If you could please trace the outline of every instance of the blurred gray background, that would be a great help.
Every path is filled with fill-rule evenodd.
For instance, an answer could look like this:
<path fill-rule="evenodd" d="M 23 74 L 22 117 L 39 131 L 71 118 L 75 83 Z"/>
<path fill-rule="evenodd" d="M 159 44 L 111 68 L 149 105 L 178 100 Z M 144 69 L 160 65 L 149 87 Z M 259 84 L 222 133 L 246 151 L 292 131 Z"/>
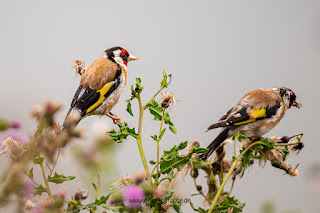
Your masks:
<path fill-rule="evenodd" d="M 34 0 L 30 1 L 2 1 L 0 12 L 1 33 L 0 40 L 1 79 L 0 77 L 1 117 L 20 120 L 24 124 L 23 132 L 25 136 L 31 135 L 36 126 L 36 122 L 30 118 L 28 113 L 33 106 L 49 99 L 62 103 L 64 107 L 57 119 L 62 123 L 80 79 L 71 67 L 74 59 L 85 60 L 88 67 L 105 49 L 120 45 L 141 59 L 128 64 L 128 80 L 126 89 L 113 112 L 133 126 L 137 124 L 137 117 L 132 117 L 127 114 L 125 101 L 130 95 L 130 87 L 139 75 L 145 88 L 143 100 L 147 102 L 159 87 L 163 69 L 174 76 L 169 90 L 175 94 L 180 101 L 173 109 L 171 114 L 178 131 L 177 135 L 167 132 L 161 144 L 161 150 L 168 149 L 183 140 L 198 140 L 206 147 L 217 134 L 218 130 L 203 133 L 209 125 L 215 122 L 247 92 L 259 88 L 285 86 L 294 90 L 303 106 L 300 111 L 295 108 L 288 111 L 285 118 L 267 135 L 291 135 L 303 132 L 305 147 L 299 157 L 294 155 L 290 156 L 292 165 L 299 163 L 300 176 L 293 178 L 267 164 L 263 169 L 256 165 L 247 171 L 244 177 L 236 183 L 233 194 L 241 201 L 247 202 L 244 212 L 256 213 L 265 201 L 274 201 L 278 213 L 296 209 L 300 212 L 320 212 L 320 175 L 314 177 L 310 175 L 320 162 L 318 135 L 319 131 L 319 101 L 320 9 L 320 1 L 303 1 L 290 0 L 280 1 L 128 1 L 69 1 L 53 2 Z M 117 173 L 113 174 L 114 180 L 143 169 L 136 142 L 130 139 L 117 146 Z M 160 122 L 151 122 L 152 116 L 145 116 L 145 123 L 143 131 L 143 143 L 148 161 L 156 158 L 156 145 L 149 136 L 158 132 Z M 91 129 L 98 125 L 114 127 L 110 118 L 89 117 L 82 121 L 79 126 Z M 65 175 L 76 175 L 78 171 L 67 149 L 62 156 L 68 161 L 58 165 L 58 171 L 65 171 Z M 186 197 L 196 192 L 192 183 L 187 179 L 181 183 Z M 83 186 L 79 178 L 66 186 L 70 193 Z M 191 200 L 200 206 L 200 199 L 192 196 Z M 1 168 L 9 163 L 1 158 Z M 186 213 L 191 210 L 186 203 L 183 208 Z M 133 103 L 133 112 L 137 115 L 136 103 Z M 78 141 L 85 145 L 89 141 Z M 107 128 L 100 128 L 103 133 Z"/>

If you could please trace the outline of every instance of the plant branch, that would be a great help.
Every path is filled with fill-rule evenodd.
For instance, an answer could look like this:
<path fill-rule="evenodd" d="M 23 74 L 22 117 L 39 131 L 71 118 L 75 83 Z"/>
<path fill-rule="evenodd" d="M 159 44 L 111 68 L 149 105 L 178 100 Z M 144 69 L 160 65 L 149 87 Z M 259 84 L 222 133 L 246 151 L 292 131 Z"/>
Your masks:
<path fill-rule="evenodd" d="M 212 212 L 219 197 L 225 185 L 235 168 L 237 164 L 243 155 L 250 149 L 255 145 L 259 144 L 263 144 L 262 142 L 258 141 L 251 144 L 242 152 L 241 153 L 238 157 L 239 158 L 235 158 L 235 160 L 227 175 L 217 192 L 208 212 L 208 213 L 212 213 Z"/>
<path fill-rule="evenodd" d="M 53 199 L 53 197 L 51 191 L 49 187 L 48 180 L 46 177 L 44 168 L 42 162 L 40 165 L 42 172 L 43 178 L 46 186 L 46 190 L 50 198 Z"/>
<path fill-rule="evenodd" d="M 159 173 L 159 168 L 160 156 L 159 151 L 160 153 L 160 139 L 161 141 L 160 137 L 162 130 L 164 118 L 165 110 L 164 108 L 163 113 L 161 120 L 160 128 L 157 142 L 157 168 L 156 166 L 157 170 L 157 174 L 156 177 L 155 182 L 158 183 Z"/>
<path fill-rule="evenodd" d="M 58 149 L 58 153 L 52 168 L 50 171 L 50 172 L 49 176 L 51 176 L 54 170 L 57 163 L 58 159 L 60 155 L 60 146 Z"/>
<path fill-rule="evenodd" d="M 170 79 L 167 85 L 166 86 L 162 85 L 160 88 L 152 98 L 148 101 L 146 105 L 147 105 L 161 92 L 164 88 L 169 86 L 171 82 L 172 78 L 172 76 L 170 73 L 169 77 Z"/>
<path fill-rule="evenodd" d="M 25 171 L 24 170 L 25 173 L 30 179 L 35 185 L 36 183 L 36 186 L 40 186 L 39 185 L 34 179 L 35 178 L 33 178 Z"/>
<path fill-rule="evenodd" d="M 152 185 L 152 181 L 151 177 L 147 163 L 144 152 L 141 139 L 142 126 L 143 118 L 144 108 L 142 106 L 141 100 L 140 93 L 138 93 L 137 97 L 139 104 L 139 109 L 140 113 L 139 118 L 138 135 L 137 141 L 140 154 L 141 158 L 145 171 L 147 179 L 149 185 Z"/>

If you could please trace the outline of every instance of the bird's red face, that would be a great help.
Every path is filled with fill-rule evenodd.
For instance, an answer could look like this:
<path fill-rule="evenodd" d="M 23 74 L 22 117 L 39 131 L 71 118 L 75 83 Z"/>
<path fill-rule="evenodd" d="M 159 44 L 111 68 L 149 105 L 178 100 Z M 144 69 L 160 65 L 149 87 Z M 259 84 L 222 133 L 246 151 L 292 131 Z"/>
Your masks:
<path fill-rule="evenodd" d="M 119 47 L 114 47 L 105 51 L 106 54 L 109 59 L 114 62 L 118 64 L 122 67 L 126 69 L 128 61 L 134 60 L 138 60 L 138 58 L 132 55 L 130 55 L 126 49 Z"/>
<path fill-rule="evenodd" d="M 284 87 L 277 87 L 279 88 L 275 88 L 279 93 L 279 94 L 284 102 L 285 102 L 286 106 L 288 109 L 292 107 L 293 106 L 298 108 L 298 109 L 302 107 L 302 106 L 297 99 L 295 94 L 291 89 Z"/>
<path fill-rule="evenodd" d="M 294 106 L 298 108 L 298 109 L 302 107 L 302 106 L 297 99 L 295 94 L 293 91 L 290 95 L 290 103 L 289 108 L 292 106 Z"/>
<path fill-rule="evenodd" d="M 122 50 L 120 53 L 120 57 L 122 58 L 124 64 L 127 66 L 128 59 L 130 55 L 129 54 L 127 50 L 123 49 Z"/>

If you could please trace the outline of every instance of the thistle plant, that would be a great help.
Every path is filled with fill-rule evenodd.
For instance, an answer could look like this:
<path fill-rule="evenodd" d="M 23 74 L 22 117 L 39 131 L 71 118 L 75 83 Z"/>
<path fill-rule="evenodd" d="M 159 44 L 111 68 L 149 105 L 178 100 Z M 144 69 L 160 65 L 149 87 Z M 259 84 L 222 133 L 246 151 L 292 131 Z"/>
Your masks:
<path fill-rule="evenodd" d="M 246 171 L 254 162 L 259 161 L 260 165 L 270 162 L 272 166 L 292 176 L 299 175 L 297 168 L 289 165 L 287 159 L 290 153 L 294 152 L 299 153 L 303 147 L 302 134 L 289 137 L 281 137 L 261 138 L 254 140 L 238 133 L 233 136 L 233 157 L 227 158 L 225 142 L 217 149 L 212 160 L 202 161 L 197 156 L 208 151 L 197 141 L 185 141 L 178 143 L 171 148 L 160 153 L 160 149 L 164 134 L 177 134 L 177 130 L 171 119 L 169 111 L 170 107 L 177 103 L 176 96 L 168 91 L 172 76 L 163 71 L 163 76 L 157 92 L 151 97 L 147 103 L 141 103 L 144 89 L 141 78 L 137 78 L 135 84 L 131 86 L 131 97 L 126 101 L 127 107 L 126 111 L 132 116 L 137 115 L 138 127 L 130 127 L 126 121 L 117 121 L 118 130 L 112 130 L 105 133 L 109 136 L 108 140 L 97 138 L 93 148 L 85 150 L 75 148 L 74 153 L 79 163 L 87 167 L 86 172 L 99 176 L 98 181 L 91 184 L 94 191 L 93 198 L 89 196 L 88 189 L 84 191 L 80 190 L 74 191 L 71 199 L 66 199 L 66 191 L 62 190 L 54 195 L 52 188 L 67 181 L 77 178 L 71 174 L 63 174 L 56 170 L 61 151 L 72 140 L 85 137 L 83 130 L 75 129 L 74 121 L 78 118 L 70 118 L 64 127 L 66 131 L 61 131 L 61 126 L 55 122 L 55 115 L 62 108 L 60 104 L 48 101 L 42 106 L 35 107 L 31 112 L 31 116 L 36 119 L 38 126 L 33 136 L 27 142 L 11 135 L 3 139 L 1 154 L 6 156 L 12 162 L 3 176 L 0 191 L 0 206 L 5 206 L 17 199 L 19 204 L 18 212 L 78 212 L 82 211 L 96 212 L 100 210 L 118 212 L 168 212 L 172 209 L 177 212 L 182 212 L 181 208 L 182 202 L 174 196 L 173 184 L 178 177 L 190 175 L 192 183 L 190 190 L 194 188 L 198 192 L 192 196 L 202 196 L 204 205 L 198 207 L 190 201 L 190 209 L 196 212 L 235 212 L 242 212 L 245 204 L 231 195 L 237 179 L 244 177 Z M 101 170 L 91 168 L 98 168 L 105 164 L 105 155 L 110 155 L 110 150 L 119 143 L 125 142 L 128 137 L 133 137 L 136 141 L 144 171 L 123 177 L 109 187 L 102 187 L 100 182 Z M 157 145 L 157 154 L 151 159 L 146 159 L 144 152 L 143 144 L 154 140 Z M 154 122 L 160 129 L 156 132 L 149 133 L 150 137 L 142 138 L 143 126 L 147 123 Z M 15 121 L 0 120 L 0 131 L 7 131 L 11 128 L 19 128 L 20 124 Z M 86 67 L 83 61 L 75 61 L 76 73 L 81 74 Z M 205 186 L 199 182 L 199 175 L 204 173 L 207 182 Z M 143 115 L 148 112 L 152 115 L 154 121 L 145 121 Z M 138 112 L 133 112 L 132 107 L 133 103 L 138 105 Z M 231 180 L 231 188 L 227 190 L 224 185 Z M 35 166 L 40 168 L 40 174 L 34 171 Z M 95 153 L 95 158 L 89 158 L 90 153 Z M 161 93 L 161 101 L 155 101 Z"/>

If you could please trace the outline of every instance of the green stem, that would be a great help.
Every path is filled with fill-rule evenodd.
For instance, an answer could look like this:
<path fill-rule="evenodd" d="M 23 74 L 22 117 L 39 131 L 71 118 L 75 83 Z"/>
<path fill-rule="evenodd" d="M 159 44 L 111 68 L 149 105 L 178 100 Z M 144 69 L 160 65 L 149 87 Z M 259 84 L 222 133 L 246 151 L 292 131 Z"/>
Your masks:
<path fill-rule="evenodd" d="M 296 142 L 284 144 L 282 143 L 277 143 L 273 146 L 286 146 L 295 145 L 300 143 L 300 141 L 296 141 Z"/>
<path fill-rule="evenodd" d="M 152 185 L 152 181 L 151 177 L 147 163 L 144 152 L 142 144 L 141 137 L 142 126 L 143 118 L 144 108 L 142 106 L 141 100 L 140 93 L 138 93 L 138 97 L 137 97 L 139 104 L 140 115 L 139 118 L 138 135 L 137 142 L 141 158 L 145 171 L 147 179 L 149 185 Z"/>
<path fill-rule="evenodd" d="M 162 131 L 164 116 L 165 112 L 165 108 L 163 111 L 163 116 L 162 114 L 160 129 L 157 142 L 157 174 L 155 182 L 158 183 L 159 173 L 159 169 L 160 153 L 159 155 L 160 149 L 160 135 Z"/>
<path fill-rule="evenodd" d="M 159 94 L 164 87 L 165 86 L 161 86 L 161 87 L 153 97 L 148 101 L 146 105 L 147 105 Z"/>
<path fill-rule="evenodd" d="M 212 213 L 212 212 L 219 197 L 225 185 L 235 168 L 237 164 L 243 155 L 253 146 L 257 144 L 264 144 L 259 141 L 250 145 L 242 152 L 241 153 L 238 157 L 239 158 L 235 158 L 235 160 L 232 166 L 223 182 L 218 190 L 217 194 L 216 194 L 214 199 L 212 203 L 208 212 L 208 213 Z"/>
<path fill-rule="evenodd" d="M 51 176 L 54 170 L 57 163 L 58 159 L 60 155 L 60 146 L 58 149 L 58 153 L 53 166 L 50 172 L 49 176 Z"/>
<path fill-rule="evenodd" d="M 153 168 L 151 172 L 152 175 L 153 173 L 159 164 L 163 162 L 163 160 L 162 160 L 158 162 L 157 162 Z"/>
<path fill-rule="evenodd" d="M 36 186 L 39 186 L 39 184 L 34 180 L 35 179 L 31 177 L 27 172 L 28 171 L 24 171 L 25 173 L 30 179 L 35 185 L 36 183 Z"/>
<path fill-rule="evenodd" d="M 46 187 L 47 192 L 50 198 L 53 199 L 53 197 L 51 191 L 49 187 L 48 180 L 46 177 L 44 168 L 42 162 L 40 165 L 42 172 L 43 177 Z"/>

